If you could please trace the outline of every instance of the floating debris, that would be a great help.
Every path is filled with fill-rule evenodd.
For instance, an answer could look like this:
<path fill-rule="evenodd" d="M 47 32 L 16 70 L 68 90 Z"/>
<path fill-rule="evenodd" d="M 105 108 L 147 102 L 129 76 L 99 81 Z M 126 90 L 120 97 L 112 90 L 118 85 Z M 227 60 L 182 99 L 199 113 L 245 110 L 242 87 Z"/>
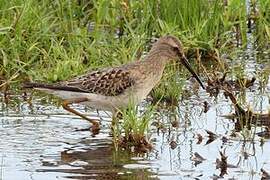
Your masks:
<path fill-rule="evenodd" d="M 245 151 L 244 150 L 243 155 L 245 160 L 247 160 L 249 156 L 249 154 Z"/>
<path fill-rule="evenodd" d="M 270 132 L 269 127 L 266 127 L 264 131 L 256 133 L 256 135 L 259 135 L 257 136 L 262 137 L 268 139 L 270 138 Z"/>
<path fill-rule="evenodd" d="M 201 143 L 203 139 L 202 135 L 201 134 L 197 134 L 197 140 L 198 138 L 197 144 L 201 144 Z"/>
<path fill-rule="evenodd" d="M 139 153 L 145 153 L 150 151 L 154 148 L 153 147 L 152 145 L 145 136 L 137 134 L 130 134 L 129 136 L 125 136 L 120 138 L 119 143 L 119 147 Z"/>
<path fill-rule="evenodd" d="M 235 113 L 228 115 L 222 116 L 230 119 L 236 119 L 235 128 L 236 131 L 240 131 L 244 128 L 251 129 L 251 125 L 254 124 L 255 124 L 258 126 L 265 126 L 270 127 L 270 113 L 267 113 L 265 114 L 253 112 L 252 110 L 248 109 L 249 110 L 244 110 L 244 108 L 240 106 L 232 92 L 226 89 L 223 90 L 225 90 L 224 94 L 231 100 L 235 108 Z"/>
<path fill-rule="evenodd" d="M 262 147 L 263 146 L 265 142 L 264 138 L 261 138 L 260 141 L 260 146 Z"/>
<path fill-rule="evenodd" d="M 214 176 L 209 177 L 213 180 L 223 179 L 224 178 L 218 175 L 214 174 L 212 175 Z"/>
<path fill-rule="evenodd" d="M 176 128 L 179 128 L 180 126 L 180 125 L 179 121 L 176 120 L 171 122 L 172 126 L 172 127 Z"/>
<path fill-rule="evenodd" d="M 216 162 L 216 169 L 220 169 L 220 175 L 218 176 L 223 177 L 226 173 L 227 175 L 227 166 L 228 168 L 227 160 L 227 156 L 225 156 L 225 152 L 223 153 L 220 151 L 221 160 L 220 161 L 217 157 Z"/>
<path fill-rule="evenodd" d="M 218 75 L 214 72 L 212 76 L 208 76 L 206 91 L 212 96 L 217 97 L 218 93 L 219 95 L 220 90 L 226 89 L 230 91 L 238 91 L 244 88 L 248 88 L 254 85 L 254 83 L 256 80 L 255 76 L 254 78 L 253 76 L 252 79 L 239 78 L 235 80 L 226 80 L 227 73 L 224 73 L 222 77 L 218 79 Z"/>
<path fill-rule="evenodd" d="M 228 138 L 224 136 L 221 138 L 221 139 L 223 143 L 227 143 L 228 142 Z"/>
<path fill-rule="evenodd" d="M 177 146 L 176 140 L 175 142 L 174 140 L 170 142 L 170 145 L 171 149 L 175 149 Z"/>
<path fill-rule="evenodd" d="M 165 133 L 167 130 L 167 129 L 164 124 L 158 121 L 154 121 L 151 125 L 156 127 L 157 128 L 157 132 L 161 131 L 161 132 Z"/>
<path fill-rule="evenodd" d="M 225 151 L 223 152 L 220 151 L 220 155 L 221 157 L 219 160 L 217 157 L 216 162 L 216 169 L 220 169 L 220 177 L 223 177 L 226 173 L 227 175 L 227 168 L 237 168 L 238 166 L 232 164 L 228 164 L 227 160 L 228 156 L 225 156 Z"/>
<path fill-rule="evenodd" d="M 234 82 L 233 80 L 225 81 L 225 84 L 229 87 L 230 87 L 235 90 L 238 90 L 242 88 L 248 88 L 254 85 L 254 82 L 257 80 L 255 79 L 257 78 L 253 77 L 250 79 L 246 79 L 242 78 L 236 79 Z"/>
<path fill-rule="evenodd" d="M 263 169 L 261 167 L 262 176 L 261 180 L 270 180 L 270 174 Z"/>
<path fill-rule="evenodd" d="M 207 113 L 210 108 L 210 106 L 208 102 L 206 101 L 203 102 L 204 111 L 202 112 Z"/>
<path fill-rule="evenodd" d="M 201 156 L 201 155 L 196 152 L 193 154 L 193 156 L 191 160 L 195 162 L 194 165 L 196 166 L 201 163 L 205 160 L 207 160 Z"/>
<path fill-rule="evenodd" d="M 208 139 L 206 143 L 206 144 L 210 144 L 212 142 L 217 139 L 218 135 L 217 135 L 211 131 L 207 130 L 204 131 L 206 131 L 208 135 Z"/>

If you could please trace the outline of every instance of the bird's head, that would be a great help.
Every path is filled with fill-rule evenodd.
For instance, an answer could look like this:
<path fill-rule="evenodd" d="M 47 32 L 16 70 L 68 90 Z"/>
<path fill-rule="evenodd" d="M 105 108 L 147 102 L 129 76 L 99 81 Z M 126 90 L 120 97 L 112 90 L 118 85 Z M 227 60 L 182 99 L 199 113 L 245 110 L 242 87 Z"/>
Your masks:
<path fill-rule="evenodd" d="M 166 35 L 168 36 L 164 36 L 158 39 L 156 43 L 153 45 L 152 50 L 161 52 L 162 54 L 166 56 L 170 59 L 176 59 L 180 61 L 182 65 L 184 65 L 195 78 L 199 83 L 204 90 L 205 88 L 205 87 L 197 74 L 193 69 L 185 56 L 182 43 L 181 42 L 177 37 L 170 35 Z"/>

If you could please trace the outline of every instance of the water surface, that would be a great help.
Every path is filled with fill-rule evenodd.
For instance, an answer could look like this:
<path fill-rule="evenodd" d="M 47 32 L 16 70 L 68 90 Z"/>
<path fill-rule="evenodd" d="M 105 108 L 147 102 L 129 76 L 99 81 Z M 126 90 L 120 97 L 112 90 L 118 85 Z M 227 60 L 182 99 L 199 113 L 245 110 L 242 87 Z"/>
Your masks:
<path fill-rule="evenodd" d="M 242 133 L 234 131 L 234 122 L 222 116 L 234 112 L 234 108 L 229 100 L 220 94 L 215 99 L 201 89 L 198 93 L 194 92 L 190 97 L 186 97 L 181 100 L 176 111 L 179 128 L 172 128 L 166 111 L 161 109 L 154 122 L 158 120 L 164 123 L 166 131 L 158 131 L 155 127 L 151 127 L 151 140 L 154 145 L 154 150 L 145 154 L 138 154 L 125 151 L 116 152 L 112 144 L 112 139 L 109 134 L 110 130 L 110 114 L 86 109 L 83 105 L 74 107 L 79 110 L 94 118 L 102 118 L 102 126 L 100 134 L 92 138 L 90 131 L 81 131 L 90 127 L 88 122 L 70 114 L 57 105 L 56 100 L 37 93 L 32 98 L 31 104 L 23 98 L 22 94 L 10 94 L 8 103 L 6 105 L 2 94 L 2 101 L 0 123 L 0 134 L 1 138 L 0 151 L 0 169 L 1 179 L 7 180 L 50 179 L 144 179 L 207 179 L 216 178 L 221 174 L 221 170 L 217 166 L 216 162 L 222 151 L 228 157 L 227 161 L 230 165 L 223 177 L 238 179 L 256 179 L 261 178 L 261 167 L 270 173 L 270 140 L 265 138 L 263 144 L 260 137 L 256 135 L 252 138 L 245 139 L 244 133 L 262 132 L 265 127 L 257 127 L 248 132 Z M 266 112 L 269 108 L 269 95 L 270 85 L 269 81 L 263 89 L 257 79 L 254 86 L 246 90 L 244 99 L 258 112 Z M 256 76 L 258 71 L 262 71 L 266 67 L 268 62 L 253 52 L 247 50 L 241 58 L 235 60 L 234 64 L 244 68 L 247 77 Z M 206 129 L 217 134 L 216 139 L 210 142 Z M 195 152 L 206 159 L 200 163 L 194 161 Z M 204 114 L 203 101 L 209 102 L 210 109 Z"/>

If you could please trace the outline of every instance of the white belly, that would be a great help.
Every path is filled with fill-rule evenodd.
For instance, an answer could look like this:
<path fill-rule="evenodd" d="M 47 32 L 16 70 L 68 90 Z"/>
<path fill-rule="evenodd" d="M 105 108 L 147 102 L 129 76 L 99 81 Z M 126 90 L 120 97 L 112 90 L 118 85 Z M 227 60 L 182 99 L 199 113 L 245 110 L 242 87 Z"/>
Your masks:
<path fill-rule="evenodd" d="M 82 98 L 86 98 L 89 100 L 87 101 L 79 103 L 90 107 L 95 109 L 111 111 L 128 107 L 130 105 L 136 105 L 142 101 L 146 96 L 148 93 L 140 91 L 133 91 L 133 89 L 131 89 L 125 93 L 117 96 L 106 96 L 97 94 L 67 91 L 57 90 L 57 91 L 49 89 L 39 88 L 34 88 L 36 89 L 56 96 L 64 100 L 71 99 Z"/>

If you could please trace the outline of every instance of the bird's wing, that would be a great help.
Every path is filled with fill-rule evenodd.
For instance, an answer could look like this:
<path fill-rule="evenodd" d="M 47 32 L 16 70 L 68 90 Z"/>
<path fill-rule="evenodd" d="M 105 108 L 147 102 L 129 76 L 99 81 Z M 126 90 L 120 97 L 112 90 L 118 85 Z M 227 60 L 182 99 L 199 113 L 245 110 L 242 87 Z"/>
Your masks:
<path fill-rule="evenodd" d="M 111 69 L 106 69 L 94 71 L 70 80 L 61 82 L 60 85 L 69 88 L 75 88 L 83 92 L 87 92 L 92 93 L 99 94 L 107 96 L 116 96 L 122 93 L 128 88 L 134 85 L 134 80 L 131 76 L 130 72 L 128 70 L 119 68 L 109 68 Z"/>

